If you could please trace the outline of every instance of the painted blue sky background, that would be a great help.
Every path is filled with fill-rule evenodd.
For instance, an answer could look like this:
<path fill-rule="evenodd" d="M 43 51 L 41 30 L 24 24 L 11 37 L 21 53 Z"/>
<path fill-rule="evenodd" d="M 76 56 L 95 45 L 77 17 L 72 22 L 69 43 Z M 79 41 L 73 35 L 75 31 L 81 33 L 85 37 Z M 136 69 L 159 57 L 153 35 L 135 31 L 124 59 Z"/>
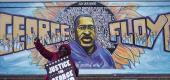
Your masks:
<path fill-rule="evenodd" d="M 128 74 L 132 73 L 137 74 L 170 74 L 170 52 L 165 52 L 163 48 L 163 38 L 162 33 L 161 33 L 158 38 L 153 49 L 145 49 L 145 54 L 142 54 L 140 58 L 140 64 L 137 63 L 136 66 L 131 69 L 127 68 L 122 70 L 94 70 L 93 68 L 93 71 L 89 70 L 80 70 L 80 74 L 111 74 L 115 73 L 120 74 Z M 13 54 L 2 56 L 0 56 L 0 74 L 45 74 L 46 72 L 45 70 L 41 69 L 38 68 L 36 64 L 31 64 L 31 52 L 27 50 Z M 131 3 L 135 3 L 139 5 L 139 7 L 137 10 L 137 12 L 144 16 L 150 16 L 154 21 L 158 14 L 170 12 L 170 2 L 130 2 Z M 33 17 L 33 12 L 36 8 L 37 7 L 43 7 L 43 4 L 41 3 L 0 3 L 0 12 L 4 12 L 14 14 L 20 15 L 29 16 Z M 125 5 L 129 2 L 113 2 L 109 4 Z M 32 7 L 30 8 L 4 8 L 6 7 Z"/>

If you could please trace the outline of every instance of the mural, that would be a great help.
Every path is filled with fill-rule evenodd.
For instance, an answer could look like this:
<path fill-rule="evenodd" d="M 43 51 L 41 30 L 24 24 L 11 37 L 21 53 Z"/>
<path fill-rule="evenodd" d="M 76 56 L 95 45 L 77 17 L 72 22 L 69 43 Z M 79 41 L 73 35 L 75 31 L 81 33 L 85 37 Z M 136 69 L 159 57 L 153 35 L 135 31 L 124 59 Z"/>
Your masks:
<path fill-rule="evenodd" d="M 77 2 L 71 1 L 61 2 L 57 2 L 48 2 L 22 3 L 18 2 L 4 3 L 0 3 L 0 74 L 45 74 L 46 72 L 44 66 L 48 61 L 39 54 L 34 45 L 34 40 L 37 36 L 45 47 L 45 48 L 53 52 L 56 52 L 59 46 L 65 43 L 69 44 L 72 50 L 71 58 L 75 61 L 76 65 L 80 70 L 80 74 L 117 74 L 121 73 L 126 74 L 144 74 L 148 73 L 153 74 L 161 74 L 170 73 L 170 67 L 169 63 L 170 57 L 169 50 L 170 52 L 170 38 L 169 40 L 170 32 L 170 24 L 169 20 L 170 18 L 169 7 L 167 6 L 169 2 L 158 2 L 154 4 L 145 2 L 97 2 L 89 1 Z M 98 73 L 100 70 L 105 72 Z M 89 72 L 93 69 L 93 73 Z M 108 72 L 103 71 L 108 69 Z"/>

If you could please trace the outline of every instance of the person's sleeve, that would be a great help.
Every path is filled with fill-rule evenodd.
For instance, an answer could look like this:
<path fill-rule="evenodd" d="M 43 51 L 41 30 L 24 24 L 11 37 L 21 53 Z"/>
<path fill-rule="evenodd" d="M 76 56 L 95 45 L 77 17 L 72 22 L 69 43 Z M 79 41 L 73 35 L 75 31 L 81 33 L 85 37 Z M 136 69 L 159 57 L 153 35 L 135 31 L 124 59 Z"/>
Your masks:
<path fill-rule="evenodd" d="M 39 51 L 42 56 L 51 61 L 53 56 L 54 52 L 51 52 L 46 49 L 39 41 L 35 41 L 37 42 L 34 42 L 35 46 L 35 48 Z"/>
<path fill-rule="evenodd" d="M 74 61 L 72 61 L 73 66 L 75 71 L 76 77 L 78 77 L 79 71 L 79 70 L 76 66 Z"/>
<path fill-rule="evenodd" d="M 79 71 L 77 67 L 75 67 L 75 71 L 76 77 L 78 77 Z"/>

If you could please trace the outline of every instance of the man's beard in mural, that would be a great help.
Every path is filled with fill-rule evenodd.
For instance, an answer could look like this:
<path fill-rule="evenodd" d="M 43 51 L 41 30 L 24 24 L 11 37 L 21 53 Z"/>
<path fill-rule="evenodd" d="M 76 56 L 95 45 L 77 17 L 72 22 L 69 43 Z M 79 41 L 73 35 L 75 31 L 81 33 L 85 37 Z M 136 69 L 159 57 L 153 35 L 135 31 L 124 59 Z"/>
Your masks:
<path fill-rule="evenodd" d="M 142 53 L 144 53 L 143 49 L 137 48 L 133 46 L 127 46 L 123 45 L 120 43 L 116 43 L 116 45 L 110 42 L 109 39 L 109 33 L 108 26 L 109 22 L 111 22 L 117 20 L 133 18 L 139 17 L 142 16 L 135 11 L 137 8 L 135 4 L 129 4 L 130 6 L 132 5 L 135 7 L 108 7 L 102 5 L 102 4 L 96 3 L 99 5 L 95 5 L 92 7 L 88 6 L 88 5 L 85 7 L 78 6 L 79 3 L 67 4 L 66 5 L 71 5 L 68 7 L 59 7 L 61 8 L 56 7 L 56 8 L 57 9 L 48 7 L 47 5 L 49 5 L 50 3 L 45 3 L 45 7 L 46 5 L 47 9 L 39 9 L 36 11 L 35 12 L 36 17 L 50 20 L 65 24 L 69 24 L 71 28 L 71 29 L 70 33 L 72 34 L 71 37 L 74 41 L 75 37 L 74 32 L 74 18 L 75 18 L 79 15 L 84 14 L 82 13 L 90 14 L 94 19 L 96 27 L 97 25 L 96 32 L 96 39 L 99 44 L 104 48 L 107 48 L 111 53 L 112 57 L 115 62 L 116 68 L 118 68 L 122 69 L 124 65 L 129 65 L 130 68 L 131 66 L 131 62 L 134 66 L 136 62 L 139 62 L 139 55 Z M 38 64 L 42 65 L 46 62 L 40 61 L 43 59 L 41 59 L 42 57 L 36 62 L 35 55 L 40 55 L 38 54 L 33 54 L 36 53 L 36 52 L 32 50 L 33 55 L 33 59 L 35 59 L 35 63 L 39 63 Z M 82 37 L 81 40 L 86 39 L 84 38 L 91 40 L 92 38 L 88 36 L 84 37 Z M 51 45 L 52 46 L 47 46 L 47 48 L 50 47 L 51 51 L 55 50 L 55 47 Z M 53 5 L 60 5 L 64 6 L 64 4 L 60 3 L 56 3 L 56 4 L 51 3 L 52 6 Z M 45 15 L 47 14 L 55 14 L 53 15 Z M 108 3 L 103 3 L 103 4 L 107 4 Z M 41 63 L 39 62 L 43 62 L 43 64 Z M 96 11 L 98 10 L 99 12 Z M 46 17 L 49 16 L 51 17 Z"/>

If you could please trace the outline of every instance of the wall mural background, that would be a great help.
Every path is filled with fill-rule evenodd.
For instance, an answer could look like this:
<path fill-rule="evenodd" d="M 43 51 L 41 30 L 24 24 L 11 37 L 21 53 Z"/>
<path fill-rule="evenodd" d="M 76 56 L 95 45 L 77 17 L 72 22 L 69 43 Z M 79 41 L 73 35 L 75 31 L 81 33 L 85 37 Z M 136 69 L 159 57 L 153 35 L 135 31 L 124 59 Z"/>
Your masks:
<path fill-rule="evenodd" d="M 44 66 L 48 61 L 40 55 L 38 51 L 34 47 L 33 41 L 36 36 L 39 36 L 41 42 L 48 50 L 53 51 L 57 51 L 58 46 L 64 43 L 70 44 L 72 51 L 72 57 L 76 62 L 76 66 L 80 67 L 80 74 L 170 74 L 170 66 L 169 41 L 169 27 L 167 27 L 169 23 L 170 2 L 108 2 L 110 1 L 102 2 L 77 2 L 73 1 L 57 2 L 53 2 L 12 2 L 1 2 L 0 5 L 0 74 L 46 74 Z M 88 52 L 82 47 L 81 43 L 77 41 L 81 36 L 76 37 L 83 28 L 77 28 L 75 21 L 77 17 L 82 15 L 88 15 L 94 20 L 93 24 L 95 27 L 90 28 L 92 33 L 91 32 L 92 40 L 95 36 L 94 44 L 96 47 L 92 55 L 87 55 Z M 152 24 L 146 20 L 151 20 L 156 23 L 156 20 L 158 23 L 154 27 L 148 27 Z M 89 29 L 89 25 L 85 27 L 84 31 Z M 143 26 L 142 21 L 145 23 Z M 137 21 L 141 19 L 141 22 Z M 135 28 L 136 24 L 138 28 Z M 79 40 L 83 41 L 83 38 Z"/>

